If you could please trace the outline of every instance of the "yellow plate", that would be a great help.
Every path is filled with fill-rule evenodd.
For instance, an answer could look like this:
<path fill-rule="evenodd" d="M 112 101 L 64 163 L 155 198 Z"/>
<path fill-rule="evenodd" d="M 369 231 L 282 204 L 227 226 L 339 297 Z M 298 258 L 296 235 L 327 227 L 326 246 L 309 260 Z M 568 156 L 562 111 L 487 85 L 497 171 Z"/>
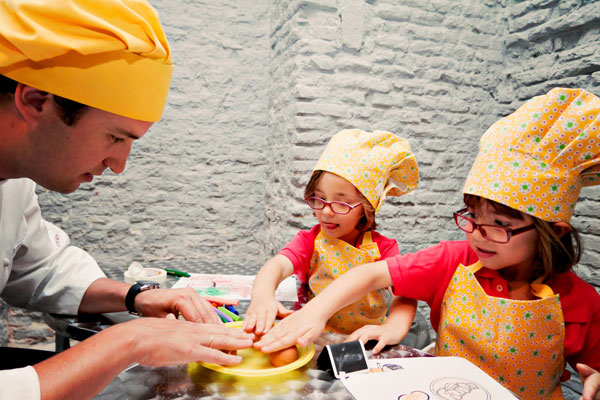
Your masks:
<path fill-rule="evenodd" d="M 298 352 L 298 359 L 287 365 L 279 367 L 273 367 L 270 363 L 267 355 L 253 348 L 238 350 L 237 354 L 242 356 L 242 362 L 234 366 L 223 366 L 216 364 L 201 362 L 199 364 L 207 368 L 223 373 L 241 376 L 267 376 L 281 374 L 297 369 L 306 364 L 313 358 L 315 351 L 314 344 L 304 347 L 297 346 Z M 237 321 L 224 324 L 233 328 L 241 328 L 243 321 Z"/>

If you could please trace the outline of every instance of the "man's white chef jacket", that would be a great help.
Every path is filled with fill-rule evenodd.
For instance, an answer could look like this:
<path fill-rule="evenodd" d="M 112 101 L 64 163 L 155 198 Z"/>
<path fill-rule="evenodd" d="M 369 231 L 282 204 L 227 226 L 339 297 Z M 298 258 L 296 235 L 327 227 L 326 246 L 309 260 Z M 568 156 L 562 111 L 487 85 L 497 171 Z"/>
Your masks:
<path fill-rule="evenodd" d="M 42 219 L 40 208 L 35 190 L 35 183 L 28 179 L 11 179 L 0 181 L 0 296 L 11 305 L 41 311 L 76 315 L 83 296 L 90 285 L 96 280 L 105 276 L 93 258 L 83 250 L 69 245 L 69 238 L 61 229 Z M 0 399 L 40 399 L 39 381 L 34 369 L 30 366 L 25 368 L 0 371 Z"/>

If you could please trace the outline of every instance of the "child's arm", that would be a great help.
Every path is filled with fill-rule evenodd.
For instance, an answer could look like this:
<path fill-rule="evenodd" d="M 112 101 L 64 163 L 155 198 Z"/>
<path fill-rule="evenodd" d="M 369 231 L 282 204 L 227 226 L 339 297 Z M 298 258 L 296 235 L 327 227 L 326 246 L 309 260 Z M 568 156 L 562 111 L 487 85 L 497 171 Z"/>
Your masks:
<path fill-rule="evenodd" d="M 248 332 L 254 331 L 255 333 L 260 334 L 267 332 L 273 325 L 274 320 L 278 316 L 282 318 L 294 312 L 284 307 L 280 302 L 276 300 L 274 294 L 280 282 L 292 274 L 294 270 L 292 262 L 285 256 L 278 254 L 270 260 L 260 269 L 254 282 L 251 297 L 251 303 L 245 315 L 243 325 L 243 329 Z"/>
<path fill-rule="evenodd" d="M 418 301 L 401 297 L 393 297 L 389 315 L 384 324 L 380 325 L 366 325 L 358 329 L 351 334 L 346 341 L 360 340 L 364 343 L 370 340 L 378 340 L 378 342 L 371 352 L 377 355 L 387 344 L 398 344 L 407 335 L 415 316 Z"/>
<path fill-rule="evenodd" d="M 379 261 L 373 263 L 365 264 L 352 269 L 334 281 L 321 293 L 299 310 L 278 323 L 256 343 L 255 347 L 264 352 L 271 352 L 297 344 L 301 346 L 306 346 L 318 338 L 322 332 L 328 319 L 338 310 L 358 300 L 369 292 L 391 286 L 392 282 L 386 261 Z"/>
<path fill-rule="evenodd" d="M 600 372 L 599 372 L 584 364 L 578 363 L 576 366 L 583 384 L 583 391 L 582 395 L 581 400 L 600 400 Z"/>

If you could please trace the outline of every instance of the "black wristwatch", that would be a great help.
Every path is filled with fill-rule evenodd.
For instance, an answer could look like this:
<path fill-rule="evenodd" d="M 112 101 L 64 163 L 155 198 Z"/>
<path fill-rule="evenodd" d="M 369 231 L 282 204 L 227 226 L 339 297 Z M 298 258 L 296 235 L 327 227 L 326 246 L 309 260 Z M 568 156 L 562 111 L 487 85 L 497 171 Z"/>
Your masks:
<path fill-rule="evenodd" d="M 160 284 L 156 282 L 150 281 L 138 281 L 130 287 L 126 296 L 125 300 L 125 304 L 128 311 L 133 314 L 139 315 L 134 306 L 135 298 L 140 292 L 153 289 L 160 289 Z"/>

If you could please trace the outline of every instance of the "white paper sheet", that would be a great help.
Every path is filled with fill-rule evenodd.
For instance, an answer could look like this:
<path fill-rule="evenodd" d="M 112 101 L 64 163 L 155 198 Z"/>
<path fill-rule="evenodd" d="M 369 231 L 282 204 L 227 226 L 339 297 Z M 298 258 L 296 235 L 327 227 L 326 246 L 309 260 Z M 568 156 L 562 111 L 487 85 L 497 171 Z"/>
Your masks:
<path fill-rule="evenodd" d="M 360 374 L 353 374 L 340 379 L 345 386 L 357 400 L 510 400 L 519 400 L 513 394 L 479 368 L 467 360 L 459 357 L 422 357 L 420 358 L 404 358 L 369 360 L 369 366 L 374 369 L 381 368 L 384 372 L 372 372 Z"/>
<path fill-rule="evenodd" d="M 231 275 L 209 274 L 200 274 L 192 273 L 190 277 L 181 277 L 171 288 L 180 288 L 191 287 L 198 291 L 201 295 L 205 295 L 234 300 L 250 300 L 252 286 L 256 276 L 254 275 Z M 298 301 L 296 278 L 292 275 L 281 282 L 275 293 L 275 298 L 280 301 Z"/>

